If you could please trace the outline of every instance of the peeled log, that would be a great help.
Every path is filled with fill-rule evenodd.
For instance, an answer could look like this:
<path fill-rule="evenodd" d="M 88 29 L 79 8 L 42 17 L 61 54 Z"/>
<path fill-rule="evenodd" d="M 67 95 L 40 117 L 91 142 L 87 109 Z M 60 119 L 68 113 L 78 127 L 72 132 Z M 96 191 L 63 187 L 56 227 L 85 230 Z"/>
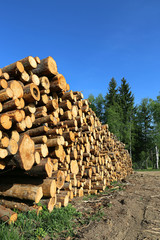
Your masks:
<path fill-rule="evenodd" d="M 38 203 L 42 197 L 43 195 L 42 187 L 37 186 L 29 184 L 0 184 L 0 195 L 5 196 L 19 198 L 19 199 L 23 199 L 35 201 L 35 203 Z"/>
<path fill-rule="evenodd" d="M 6 208 L 0 205 L 0 219 L 5 222 L 8 222 L 8 224 L 14 223 L 17 219 L 17 213 L 14 212 L 8 208 Z"/>
<path fill-rule="evenodd" d="M 37 68 L 32 71 L 35 74 L 39 76 L 52 76 L 57 74 L 57 65 L 55 61 L 52 57 L 50 57 L 50 56 L 46 58 L 41 60 L 40 64 L 38 64 Z"/>
<path fill-rule="evenodd" d="M 15 156 L 14 154 L 14 159 L 22 169 L 26 170 L 30 170 L 32 167 L 34 163 L 34 156 L 35 148 L 33 140 L 28 136 L 30 135 L 25 134 L 21 136 L 19 143 L 19 149 L 17 154 Z"/>

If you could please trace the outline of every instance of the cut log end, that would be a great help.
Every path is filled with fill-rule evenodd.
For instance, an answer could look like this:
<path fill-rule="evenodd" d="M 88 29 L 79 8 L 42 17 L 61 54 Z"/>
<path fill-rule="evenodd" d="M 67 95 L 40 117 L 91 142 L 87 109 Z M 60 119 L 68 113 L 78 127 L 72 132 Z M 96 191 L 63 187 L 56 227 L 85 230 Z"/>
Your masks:
<path fill-rule="evenodd" d="M 24 134 L 20 140 L 19 149 L 19 153 L 20 167 L 26 170 L 30 170 L 34 163 L 34 154 L 35 148 L 33 140 L 26 134 Z"/>

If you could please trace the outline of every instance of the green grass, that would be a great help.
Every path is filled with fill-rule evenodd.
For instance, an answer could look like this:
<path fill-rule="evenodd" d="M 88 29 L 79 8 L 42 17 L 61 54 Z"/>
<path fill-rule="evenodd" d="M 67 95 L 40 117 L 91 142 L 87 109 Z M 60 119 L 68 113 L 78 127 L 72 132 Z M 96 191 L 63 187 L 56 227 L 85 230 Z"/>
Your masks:
<path fill-rule="evenodd" d="M 155 169 L 150 168 L 146 169 L 135 169 L 133 170 L 139 172 L 146 171 L 160 171 L 160 169 Z"/>
<path fill-rule="evenodd" d="M 0 239 L 3 240 L 26 240 L 28 239 L 33 240 L 38 239 L 42 239 L 47 236 L 50 237 L 47 239 L 55 239 L 57 238 L 64 239 L 69 236 L 74 236 L 74 229 L 76 225 L 76 222 L 72 220 L 76 219 L 81 218 L 81 213 L 76 211 L 76 209 L 69 204 L 67 207 L 58 209 L 55 208 L 50 214 L 47 209 L 42 210 L 38 216 L 37 216 L 36 212 L 32 211 L 25 213 L 19 213 L 18 216 L 18 220 L 13 224 L 9 225 L 5 223 L 1 222 L 0 223 Z"/>
<path fill-rule="evenodd" d="M 84 225 L 88 225 L 92 221 L 99 221 L 103 216 L 103 206 L 93 212 L 88 212 L 84 211 L 83 213 L 79 212 L 70 204 L 66 207 L 63 207 L 59 209 L 54 209 L 50 214 L 45 207 L 37 216 L 36 212 L 32 211 L 25 213 L 18 213 L 18 217 L 17 221 L 13 224 L 9 225 L 5 222 L 0 222 L 0 240 L 38 240 L 65 239 L 70 236 L 71 237 L 76 237 L 78 229 L 79 229 Z"/>

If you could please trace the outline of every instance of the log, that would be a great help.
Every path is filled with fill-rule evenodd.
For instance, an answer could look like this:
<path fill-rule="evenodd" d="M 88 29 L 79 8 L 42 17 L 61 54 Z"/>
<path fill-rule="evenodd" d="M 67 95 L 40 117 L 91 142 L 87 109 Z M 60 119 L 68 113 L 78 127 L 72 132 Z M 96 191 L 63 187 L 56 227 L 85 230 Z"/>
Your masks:
<path fill-rule="evenodd" d="M 62 195 L 64 194 L 60 195 L 62 194 L 57 194 L 57 202 L 61 202 L 61 206 L 62 206 L 66 207 L 68 204 L 69 203 L 69 199 L 68 195 Z"/>
<path fill-rule="evenodd" d="M 40 78 L 40 89 L 46 89 L 46 90 L 50 88 L 50 84 L 49 79 L 45 76 L 41 77 Z"/>
<path fill-rule="evenodd" d="M 61 145 L 65 144 L 64 143 L 64 138 L 62 136 L 58 136 L 55 138 L 48 139 L 46 143 L 47 147 L 53 147 Z"/>
<path fill-rule="evenodd" d="M 2 112 L 3 108 L 3 106 L 1 102 L 0 104 L 0 112 Z"/>
<path fill-rule="evenodd" d="M 37 63 L 35 59 L 31 56 L 29 56 L 25 58 L 18 61 L 21 62 L 23 65 L 25 70 L 27 71 L 31 71 L 31 70 L 36 68 L 37 67 Z"/>
<path fill-rule="evenodd" d="M 10 77 L 9 74 L 4 72 L 5 73 L 1 73 L 3 74 L 0 76 L 1 79 L 4 79 L 8 81 Z"/>
<path fill-rule="evenodd" d="M 12 98 L 13 98 L 14 95 L 12 90 L 9 88 L 5 88 L 7 89 L 0 90 L 0 102 L 3 102 L 8 100 Z"/>
<path fill-rule="evenodd" d="M 25 86 L 24 87 L 23 89 L 24 93 L 23 97 L 26 102 L 29 103 L 33 103 L 35 101 L 39 101 L 40 99 L 40 92 L 38 86 L 33 83 L 29 84 Z"/>
<path fill-rule="evenodd" d="M 13 91 L 13 97 L 14 99 L 18 98 L 22 98 L 23 96 L 23 88 L 21 84 L 16 80 L 11 80 L 13 81 L 9 81 L 8 84 L 9 88 Z"/>
<path fill-rule="evenodd" d="M 39 202 L 43 205 L 41 206 L 45 205 L 43 206 L 47 206 L 47 207 L 49 211 L 49 212 L 53 212 L 52 211 L 55 206 L 57 202 L 57 197 L 55 194 L 55 196 L 49 199 L 43 199 Z"/>
<path fill-rule="evenodd" d="M 21 122 L 24 118 L 25 113 L 24 112 L 23 110 L 12 110 L 14 111 L 9 111 L 2 115 L 3 116 L 4 115 L 8 116 L 11 121 L 12 119 L 12 123 L 19 122 Z"/>
<path fill-rule="evenodd" d="M 71 111 L 65 111 L 64 113 L 60 118 L 61 121 L 66 120 L 70 120 L 74 117 L 73 116 Z"/>
<path fill-rule="evenodd" d="M 0 184 L 0 195 L 2 196 L 13 197 L 18 198 L 23 200 L 24 199 L 34 201 L 36 203 L 38 203 L 42 197 L 43 196 L 42 187 L 37 186 L 29 184 Z"/>
<path fill-rule="evenodd" d="M 17 98 L 18 99 L 13 99 L 4 103 L 3 104 L 3 112 L 10 111 L 11 110 L 20 109 L 21 107 L 21 103 L 19 99 Z"/>
<path fill-rule="evenodd" d="M 9 153 L 9 154 L 14 155 L 17 153 L 18 149 L 18 144 L 14 139 L 10 139 L 9 141 L 9 145 L 8 145 L 7 149 Z"/>
<path fill-rule="evenodd" d="M 46 105 L 47 110 L 53 110 L 51 111 L 58 109 L 58 101 L 55 99 L 51 100 L 50 99 Z"/>
<path fill-rule="evenodd" d="M 3 221 L 8 223 L 9 224 L 14 223 L 17 219 L 17 213 L 14 212 L 8 208 L 3 207 L 5 206 L 0 205 L 0 219 Z"/>
<path fill-rule="evenodd" d="M 48 197 L 55 197 L 56 193 L 56 181 L 53 179 L 45 178 L 47 179 L 44 179 L 42 184 L 38 186 L 41 186 L 43 191 L 43 196 Z"/>
<path fill-rule="evenodd" d="M 71 131 L 67 132 L 63 132 L 63 136 L 66 141 L 71 142 L 75 142 L 75 134 Z"/>
<path fill-rule="evenodd" d="M 66 89 L 66 81 L 63 75 L 61 74 L 57 74 L 54 78 L 53 76 L 51 83 L 50 81 L 50 85 L 51 91 L 58 92 L 56 93 L 63 91 L 67 90 Z"/>
<path fill-rule="evenodd" d="M 29 79 L 30 79 L 29 75 L 25 70 L 21 75 L 20 79 L 23 84 L 25 84 L 29 83 Z"/>
<path fill-rule="evenodd" d="M 64 162 L 65 156 L 66 155 L 64 149 L 62 145 L 58 145 L 60 146 L 56 146 L 55 149 L 56 150 L 50 151 L 49 155 L 51 156 L 49 157 L 57 158 L 62 162 Z"/>
<path fill-rule="evenodd" d="M 72 160 L 70 164 L 71 173 L 78 174 L 79 170 L 78 164 L 76 160 Z"/>
<path fill-rule="evenodd" d="M 40 64 L 41 61 L 39 57 L 37 56 L 33 58 L 36 60 L 37 64 Z"/>
<path fill-rule="evenodd" d="M 40 81 L 39 77 L 35 74 L 31 74 L 29 77 L 29 83 L 33 83 L 38 86 L 39 86 L 40 82 Z"/>
<path fill-rule="evenodd" d="M 13 157 L 15 161 L 18 165 L 21 168 L 25 170 L 30 170 L 32 167 L 34 163 L 34 156 L 35 148 L 33 140 L 28 136 L 30 135 L 25 134 L 23 135 L 22 135 L 18 144 L 18 153 L 13 156 L 15 157 Z"/>
<path fill-rule="evenodd" d="M 6 165 L 5 161 L 0 159 L 0 170 L 4 170 L 5 169 Z"/>
<path fill-rule="evenodd" d="M 47 143 L 47 136 L 43 135 L 40 136 L 32 137 L 32 141 L 33 140 L 35 144 L 43 144 Z"/>
<path fill-rule="evenodd" d="M 35 146 L 35 150 L 39 152 L 41 157 L 45 157 L 48 156 L 48 148 L 46 144 L 36 144 Z"/>
<path fill-rule="evenodd" d="M 4 79 L 0 79 L 0 89 L 6 89 L 8 86 L 8 84 L 6 80 Z"/>
<path fill-rule="evenodd" d="M 39 211 L 41 211 L 42 209 L 42 207 L 28 206 L 27 204 L 13 201 L 9 201 L 5 199 L 0 199 L 0 204 L 1 204 L 6 207 L 12 209 L 18 209 L 20 211 L 25 212 L 32 211 L 36 211 L 38 215 Z"/>
<path fill-rule="evenodd" d="M 9 74 L 10 76 L 14 76 L 18 74 L 19 73 L 20 73 L 24 72 L 24 68 L 22 63 L 18 61 L 18 62 L 13 63 L 3 68 L 2 69 L 3 74 L 5 72 Z"/>
<path fill-rule="evenodd" d="M 12 126 L 12 121 L 8 115 L 6 114 L 2 114 L 0 117 L 0 128 L 3 129 L 9 130 Z"/>
<path fill-rule="evenodd" d="M 44 134 L 46 134 L 47 133 L 49 128 L 45 126 L 39 126 L 41 127 L 33 128 L 31 129 L 26 131 L 26 135 L 27 134 L 32 137 L 38 136 Z"/>
<path fill-rule="evenodd" d="M 35 166 L 33 166 L 31 170 L 27 171 L 27 175 L 28 174 L 32 176 L 46 176 L 50 178 L 52 176 L 53 166 L 51 161 L 50 158 L 42 158 L 39 164 Z"/>
<path fill-rule="evenodd" d="M 59 107 L 63 109 L 64 111 L 71 110 L 72 106 L 71 102 L 69 100 L 65 100 L 59 103 Z"/>
<path fill-rule="evenodd" d="M 59 170 L 57 171 L 52 173 L 52 179 L 55 179 L 56 181 L 56 186 L 59 190 L 60 189 L 63 187 L 65 180 L 65 175 L 63 171 Z"/>
<path fill-rule="evenodd" d="M 0 139 L 0 148 L 7 148 L 9 144 L 9 138 L 6 136 L 4 136 L 4 137 Z"/>
<path fill-rule="evenodd" d="M 52 76 L 57 74 L 57 67 L 56 63 L 53 58 L 49 56 L 49 57 L 46 58 L 41 60 L 42 61 L 38 64 L 37 68 L 32 71 L 35 74 L 39 76 Z"/>

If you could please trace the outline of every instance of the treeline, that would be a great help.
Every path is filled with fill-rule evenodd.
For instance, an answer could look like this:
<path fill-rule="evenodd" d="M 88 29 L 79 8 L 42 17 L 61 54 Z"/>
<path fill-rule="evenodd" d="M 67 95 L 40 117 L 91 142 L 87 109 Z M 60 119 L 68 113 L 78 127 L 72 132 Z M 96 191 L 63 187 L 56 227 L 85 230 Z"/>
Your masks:
<path fill-rule="evenodd" d="M 160 137 L 160 96 L 157 96 L 156 100 L 149 99 L 147 98 L 143 99 L 139 105 L 135 105 L 134 96 L 129 85 L 124 77 L 121 81 L 121 83 L 118 87 L 116 81 L 113 77 L 109 83 L 108 91 L 104 97 L 101 93 L 95 98 L 91 93 L 88 98 L 90 103 L 90 107 L 95 111 L 97 115 L 104 124 L 108 123 L 110 131 L 114 133 L 119 140 L 125 143 L 127 149 L 128 149 L 133 160 L 133 168 L 146 168 L 150 167 L 155 168 L 159 168 L 159 159 Z"/>

